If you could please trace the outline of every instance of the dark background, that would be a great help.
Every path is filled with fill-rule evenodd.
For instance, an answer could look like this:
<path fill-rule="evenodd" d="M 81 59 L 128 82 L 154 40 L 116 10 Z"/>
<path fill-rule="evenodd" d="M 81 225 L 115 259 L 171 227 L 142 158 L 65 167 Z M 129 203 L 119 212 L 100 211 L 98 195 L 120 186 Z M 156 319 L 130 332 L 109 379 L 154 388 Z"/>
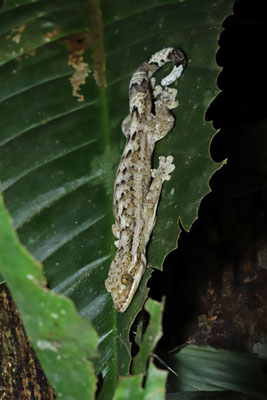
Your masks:
<path fill-rule="evenodd" d="M 197 344 L 209 344 L 215 347 L 241 351 L 251 351 L 255 343 L 267 343 L 267 210 L 267 125 L 266 102 L 266 14 L 263 8 L 266 1 L 251 1 L 239 0 L 234 5 L 234 13 L 224 21 L 216 59 L 222 70 L 218 79 L 218 85 L 221 91 L 209 108 L 206 114 L 206 120 L 211 121 L 217 131 L 210 148 L 212 158 L 216 161 L 228 160 L 223 167 L 215 173 L 210 182 L 212 192 L 203 199 L 199 211 L 199 217 L 189 232 L 182 231 L 178 243 L 178 249 L 169 254 L 165 261 L 163 272 L 155 271 L 149 283 L 151 297 L 158 300 L 165 296 L 166 300 L 163 324 L 164 335 L 159 344 L 158 349 L 170 350 L 188 341 Z"/>

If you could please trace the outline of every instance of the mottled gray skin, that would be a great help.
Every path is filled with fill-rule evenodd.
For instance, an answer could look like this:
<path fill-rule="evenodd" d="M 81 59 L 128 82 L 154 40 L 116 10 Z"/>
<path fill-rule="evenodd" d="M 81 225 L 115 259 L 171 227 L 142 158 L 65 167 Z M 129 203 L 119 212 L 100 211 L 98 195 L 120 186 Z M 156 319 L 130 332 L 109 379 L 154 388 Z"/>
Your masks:
<path fill-rule="evenodd" d="M 127 139 L 115 178 L 113 203 L 115 223 L 111 228 L 116 239 L 117 252 L 111 264 L 108 276 L 105 282 L 106 289 L 111 293 L 116 311 L 124 312 L 129 305 L 139 284 L 146 267 L 146 247 L 155 224 L 157 206 L 161 193 L 163 181 L 170 179 L 170 173 L 175 169 L 172 156 L 164 157 L 159 157 L 159 166 L 156 170 L 151 170 L 152 156 L 156 142 L 165 136 L 173 128 L 175 120 L 170 110 L 179 104 L 175 100 L 177 89 L 163 88 L 155 85 L 152 78 L 155 72 L 166 63 L 171 62 L 175 64 L 172 72 L 162 80 L 163 84 L 167 85 L 175 81 L 181 74 L 186 65 L 185 55 L 180 49 L 166 48 L 156 53 L 139 67 L 131 79 L 129 89 L 130 113 L 122 123 L 122 130 Z"/>

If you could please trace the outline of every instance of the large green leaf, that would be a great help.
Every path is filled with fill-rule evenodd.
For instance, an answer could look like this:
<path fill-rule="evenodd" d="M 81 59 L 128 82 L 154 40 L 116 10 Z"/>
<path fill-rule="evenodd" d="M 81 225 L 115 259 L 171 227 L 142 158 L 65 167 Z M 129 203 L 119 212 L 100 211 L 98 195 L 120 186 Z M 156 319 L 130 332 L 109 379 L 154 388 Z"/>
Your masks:
<path fill-rule="evenodd" d="M 267 363 L 265 359 L 261 359 L 255 354 L 249 354 L 241 353 L 220 349 L 216 349 L 206 346 L 187 345 L 176 354 L 169 357 L 168 362 L 173 369 L 178 373 L 179 377 L 169 374 L 170 379 L 169 386 L 173 392 L 187 392 L 188 399 L 194 398 L 194 393 L 190 391 L 235 391 L 242 394 L 246 397 L 261 400 L 266 399 L 267 387 L 265 370 Z"/>
<path fill-rule="evenodd" d="M 27 333 L 51 383 L 59 396 L 65 399 L 95 399 L 96 381 L 92 363 L 87 360 L 97 356 L 96 348 L 98 339 L 95 331 L 88 321 L 80 318 L 70 300 L 45 289 L 45 280 L 39 264 L 31 257 L 19 243 L 12 226 L 10 217 L 4 207 L 2 197 L 0 193 L 0 269 L 12 292 L 19 309 Z"/>
<path fill-rule="evenodd" d="M 174 130 L 158 144 L 155 157 L 155 166 L 159 155 L 174 154 L 176 167 L 170 182 L 165 182 L 155 229 L 148 251 L 148 264 L 161 269 L 163 257 L 176 245 L 178 233 L 177 221 L 180 216 L 187 230 L 196 217 L 200 200 L 209 189 L 207 181 L 217 166 L 210 159 L 208 152 L 209 143 L 214 132 L 210 124 L 204 123 L 204 111 L 217 92 L 216 79 L 218 71 L 215 61 L 217 40 L 223 18 L 230 12 L 231 2 L 206 0 L 170 1 L 164 0 L 118 1 L 40 1 L 5 1 L 0 13 L 0 85 L 1 89 L 0 174 L 5 203 L 12 214 L 20 240 L 38 260 L 43 262 L 50 289 L 72 298 L 80 313 L 92 322 L 100 337 L 100 357 L 94 366 L 104 379 L 99 398 L 111 398 L 119 375 L 127 375 L 130 361 L 130 345 L 128 335 L 131 324 L 147 295 L 146 283 L 152 271 L 148 269 L 130 308 L 122 315 L 114 310 L 110 295 L 105 291 L 104 283 L 115 249 L 111 231 L 112 217 L 112 190 L 115 172 L 124 143 L 120 127 L 121 122 L 128 112 L 128 85 L 131 74 L 152 53 L 164 47 L 176 45 L 182 47 L 188 58 L 188 67 L 179 82 L 179 106 L 175 112 L 177 122 Z"/>

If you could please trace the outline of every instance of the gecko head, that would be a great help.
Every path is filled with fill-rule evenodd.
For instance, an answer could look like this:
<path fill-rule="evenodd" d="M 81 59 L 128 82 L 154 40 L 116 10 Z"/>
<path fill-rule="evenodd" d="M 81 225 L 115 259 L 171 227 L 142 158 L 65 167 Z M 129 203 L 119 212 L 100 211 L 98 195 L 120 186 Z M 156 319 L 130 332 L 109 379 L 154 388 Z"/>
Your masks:
<path fill-rule="evenodd" d="M 109 275 L 105 282 L 106 289 L 110 292 L 114 303 L 114 307 L 115 307 L 117 311 L 122 312 L 126 311 L 138 287 L 145 269 L 145 264 L 142 257 L 141 261 L 134 264 L 135 265 L 130 265 L 130 268 L 126 269 L 122 263 L 121 264 L 122 260 L 120 260 L 120 265 L 117 265 L 118 268 L 116 270 L 114 264 L 117 262 L 116 257 L 113 261 L 114 270 L 111 267 Z"/>

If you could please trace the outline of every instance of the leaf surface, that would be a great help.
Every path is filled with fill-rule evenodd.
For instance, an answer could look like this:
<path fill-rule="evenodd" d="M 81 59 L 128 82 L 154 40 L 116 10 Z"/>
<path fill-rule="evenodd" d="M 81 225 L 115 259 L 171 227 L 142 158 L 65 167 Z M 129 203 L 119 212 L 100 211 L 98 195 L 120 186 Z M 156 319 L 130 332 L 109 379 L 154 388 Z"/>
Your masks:
<path fill-rule="evenodd" d="M 239 393 L 250 398 L 261 400 L 265 399 L 267 391 L 266 377 L 263 371 L 266 367 L 266 360 L 260 358 L 255 354 L 246 354 L 220 349 L 215 349 L 208 346 L 187 345 L 177 353 L 171 356 L 168 361 L 170 365 L 178 374 L 179 378 L 170 374 L 169 389 L 174 392 L 202 391 L 236 391 L 237 400 Z M 194 394 L 190 392 L 188 398 L 194 398 Z M 224 398 L 223 392 L 221 397 Z"/>
<path fill-rule="evenodd" d="M 71 400 L 80 398 L 95 399 L 96 379 L 92 363 L 88 359 L 96 358 L 98 337 L 90 323 L 79 316 L 73 304 L 70 300 L 45 289 L 46 282 L 39 263 L 35 261 L 19 243 L 11 223 L 11 219 L 4 207 L 2 198 L 0 194 L 0 269 L 12 292 L 22 318 L 28 336 L 50 382 L 60 397 Z"/>
<path fill-rule="evenodd" d="M 161 325 L 163 304 L 148 299 L 145 304 L 145 309 L 150 315 L 149 319 L 149 323 L 146 329 L 143 337 L 139 344 L 140 348 L 138 353 L 135 357 L 133 361 L 132 372 L 133 374 L 146 373 L 146 368 L 147 360 L 152 354 L 152 352 L 158 341 L 162 335 L 162 330 Z"/>
<path fill-rule="evenodd" d="M 130 359 L 129 329 L 148 293 L 146 284 L 152 270 L 148 268 L 132 304 L 124 314 L 119 314 L 114 310 L 110 295 L 106 292 L 104 283 L 115 249 L 111 228 L 113 222 L 112 207 L 112 195 L 115 173 L 125 141 L 120 125 L 128 112 L 128 85 L 131 76 L 138 66 L 153 53 L 164 47 L 177 46 L 184 50 L 188 59 L 188 67 L 177 85 L 180 106 L 175 110 L 176 126 L 157 146 L 153 164 L 157 167 L 159 155 L 174 155 L 176 168 L 169 182 L 164 183 L 155 229 L 148 250 L 148 265 L 161 269 L 164 256 L 176 246 L 179 231 L 177 221 L 180 216 L 185 229 L 189 229 L 195 218 L 201 198 L 209 191 L 208 180 L 218 165 L 211 161 L 208 151 L 210 141 L 214 132 L 210 124 L 204 122 L 204 114 L 211 100 L 217 94 L 216 79 L 218 68 L 215 62 L 217 41 L 223 19 L 230 12 L 231 2 L 226 4 L 224 0 L 212 1 L 142 0 L 137 3 L 131 0 L 119 1 L 41 1 L 11 0 L 5 2 L 0 12 L 0 85 L 1 89 L 0 177 L 5 203 L 12 215 L 19 238 L 35 258 L 43 262 L 45 274 L 51 289 L 56 293 L 64 294 L 73 300 L 81 315 L 91 321 L 100 336 L 100 357 L 95 363 L 96 371 L 104 378 L 99 399 L 111 399 L 119 375 L 128 374 Z M 160 75 L 167 74 L 168 66 Z"/>

